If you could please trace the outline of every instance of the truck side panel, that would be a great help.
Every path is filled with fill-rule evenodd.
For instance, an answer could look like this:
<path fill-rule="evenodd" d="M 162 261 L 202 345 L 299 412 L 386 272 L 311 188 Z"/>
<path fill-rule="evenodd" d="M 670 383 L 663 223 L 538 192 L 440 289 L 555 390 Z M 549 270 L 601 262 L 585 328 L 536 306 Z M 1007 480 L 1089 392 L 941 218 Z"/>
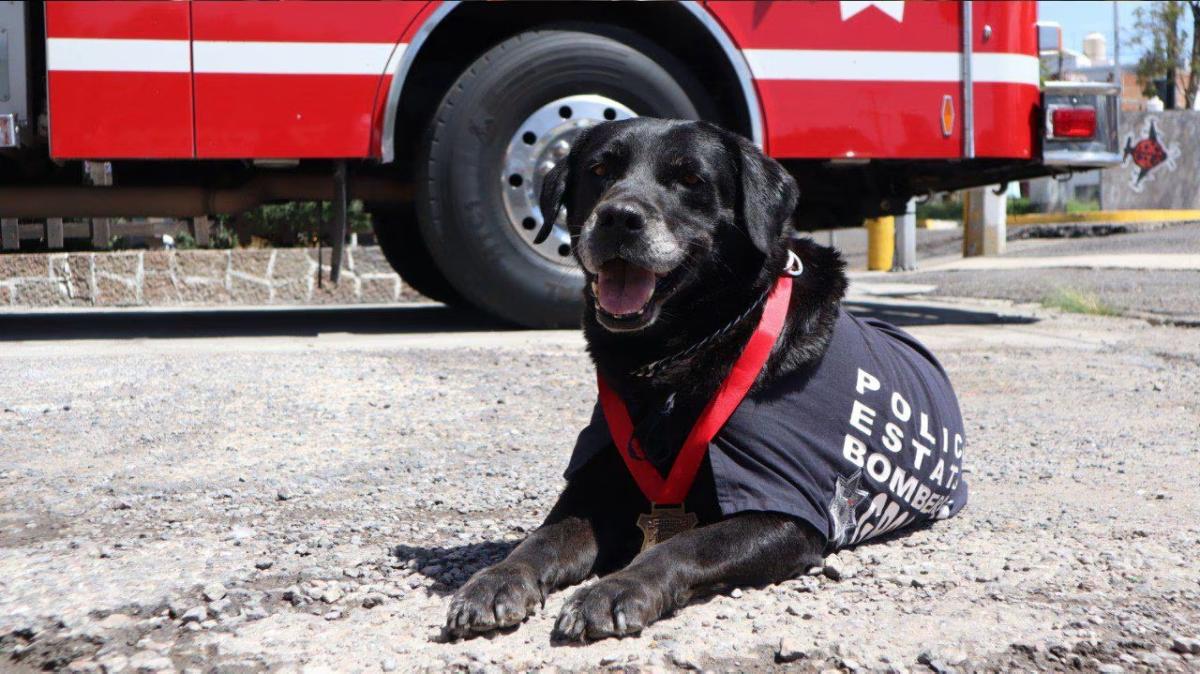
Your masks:
<path fill-rule="evenodd" d="M 47 6 L 51 154 L 58 158 L 249 158 L 378 157 L 381 119 L 392 74 L 403 58 L 409 37 L 437 3 L 349 1 L 276 2 L 125 0 L 51 0 Z M 783 158 L 948 159 L 964 156 L 961 72 L 961 2 L 739 2 L 715 0 L 705 4 L 746 56 L 762 106 L 767 151 Z M 989 2 L 973 2 L 975 156 L 1031 159 L 1036 147 L 1038 87 L 1034 2 Z"/>
<path fill-rule="evenodd" d="M 379 91 L 387 88 L 396 63 L 403 53 L 402 34 L 426 3 L 325 1 L 297 2 L 234 2 L 199 0 L 193 1 L 197 156 L 201 158 L 247 158 L 364 157 L 378 154 L 371 141 Z"/>
<path fill-rule="evenodd" d="M 1037 18 L 1036 2 L 980 2 L 976 1 L 973 13 L 973 49 L 977 58 L 992 55 L 1017 70 L 1010 79 L 1022 81 L 977 81 L 974 86 L 976 157 L 1032 159 L 1037 147 L 1035 139 L 1041 127 L 1034 117 L 1040 101 L 1040 89 L 1038 77 L 1036 22 Z M 991 27 L 990 38 L 984 39 L 985 27 Z"/>
<path fill-rule="evenodd" d="M 707 5 L 746 55 L 763 106 L 768 152 L 782 158 L 831 158 L 946 159 L 964 156 L 963 131 L 961 2 L 852 3 L 848 2 L 755 3 L 717 0 Z M 1036 10 L 1034 2 L 975 2 L 977 37 L 985 23 L 993 23 L 993 36 L 974 57 L 977 156 L 1030 157 L 1029 104 L 1036 102 L 1038 79 L 1036 54 L 1027 48 L 1026 33 L 1032 37 Z M 995 139 L 978 146 L 981 134 L 1013 134 L 1013 124 L 1022 128 L 1019 140 Z M 953 118 L 945 134 L 942 119 L 948 99 Z"/>
<path fill-rule="evenodd" d="M 189 158 L 194 155 L 193 133 L 189 3 L 123 1 L 99 2 L 52 0 L 46 4 L 48 90 L 51 155 L 56 158 Z"/>

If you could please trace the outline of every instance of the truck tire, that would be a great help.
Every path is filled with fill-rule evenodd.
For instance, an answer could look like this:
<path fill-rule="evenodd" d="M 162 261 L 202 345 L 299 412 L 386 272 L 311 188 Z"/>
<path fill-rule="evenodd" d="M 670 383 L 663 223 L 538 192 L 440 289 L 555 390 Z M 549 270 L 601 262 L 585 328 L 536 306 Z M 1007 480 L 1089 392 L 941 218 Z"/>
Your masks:
<path fill-rule="evenodd" d="M 399 209 L 378 207 L 371 210 L 373 228 L 376 239 L 386 259 L 401 277 L 404 283 L 421 294 L 435 301 L 457 307 L 470 306 L 450 284 L 434 263 L 411 213 Z"/>
<path fill-rule="evenodd" d="M 418 158 L 417 204 L 421 235 L 435 264 L 455 291 L 476 307 L 512 323 L 530 327 L 578 326 L 581 316 L 583 276 L 570 252 L 569 238 L 560 222 L 546 241 L 536 246 L 533 239 L 543 220 L 536 201 L 543 174 L 566 155 L 571 141 L 582 128 L 600 121 L 633 117 L 698 118 L 705 101 L 686 89 L 689 76 L 649 44 L 639 44 L 636 36 L 622 36 L 621 40 L 579 30 L 546 30 L 520 34 L 496 45 L 473 62 L 447 92 L 434 115 Z"/>

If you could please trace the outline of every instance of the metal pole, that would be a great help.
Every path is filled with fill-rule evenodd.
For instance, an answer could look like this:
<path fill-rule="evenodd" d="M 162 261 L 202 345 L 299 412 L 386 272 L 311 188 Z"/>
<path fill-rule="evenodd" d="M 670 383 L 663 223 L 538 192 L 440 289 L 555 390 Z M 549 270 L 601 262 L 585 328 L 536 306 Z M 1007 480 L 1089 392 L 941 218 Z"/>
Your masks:
<path fill-rule="evenodd" d="M 95 186 L 112 187 L 113 179 L 111 162 L 104 162 L 84 161 L 85 182 Z M 112 219 L 108 218 L 91 218 L 92 246 L 96 249 L 108 249 L 110 244 Z"/>
<path fill-rule="evenodd" d="M 323 289 L 324 285 L 323 258 L 321 235 L 326 226 L 323 220 L 324 209 L 323 208 L 323 201 L 316 202 L 318 216 L 317 220 L 315 242 L 316 246 L 317 264 L 316 275 L 317 287 Z"/>
<path fill-rule="evenodd" d="M 17 218 L 2 218 L 0 221 L 0 245 L 5 250 L 18 250 L 20 245 L 20 236 L 19 223 Z"/>
<path fill-rule="evenodd" d="M 1118 109 L 1120 108 L 1120 104 L 1123 93 L 1123 84 L 1121 80 L 1121 74 L 1119 58 L 1120 54 L 1119 12 L 1118 3 L 1114 0 L 1113 5 L 1113 30 L 1114 34 L 1113 57 L 1113 79 L 1119 88 L 1120 92 L 1118 96 Z"/>
<path fill-rule="evenodd" d="M 916 199 L 911 199 L 907 202 L 905 213 L 897 218 L 895 233 L 895 255 L 891 271 L 909 271 L 917 268 L 916 244 Z"/>
<path fill-rule="evenodd" d="M 347 173 L 345 160 L 336 160 L 334 178 L 335 182 L 334 197 L 334 220 L 333 224 L 330 279 L 332 283 L 337 284 L 340 276 L 340 271 L 347 228 L 348 208 Z"/>
<path fill-rule="evenodd" d="M 62 249 L 64 246 L 64 230 L 62 218 L 47 218 L 45 222 L 45 233 L 47 248 L 53 250 Z"/>
<path fill-rule="evenodd" d="M 972 6 L 971 0 L 963 0 L 962 5 L 962 65 L 963 125 L 963 157 L 968 158 L 975 158 L 973 87 L 973 29 Z"/>

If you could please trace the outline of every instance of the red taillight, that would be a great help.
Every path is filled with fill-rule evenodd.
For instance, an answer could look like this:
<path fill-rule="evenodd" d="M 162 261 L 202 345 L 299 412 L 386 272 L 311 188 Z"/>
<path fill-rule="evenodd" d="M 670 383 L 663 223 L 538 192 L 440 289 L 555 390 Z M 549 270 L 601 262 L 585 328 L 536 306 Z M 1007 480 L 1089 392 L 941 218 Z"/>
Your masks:
<path fill-rule="evenodd" d="M 1052 136 L 1056 138 L 1090 138 L 1095 135 L 1096 125 L 1096 112 L 1094 107 L 1081 107 L 1077 108 L 1059 108 L 1051 111 Z"/>

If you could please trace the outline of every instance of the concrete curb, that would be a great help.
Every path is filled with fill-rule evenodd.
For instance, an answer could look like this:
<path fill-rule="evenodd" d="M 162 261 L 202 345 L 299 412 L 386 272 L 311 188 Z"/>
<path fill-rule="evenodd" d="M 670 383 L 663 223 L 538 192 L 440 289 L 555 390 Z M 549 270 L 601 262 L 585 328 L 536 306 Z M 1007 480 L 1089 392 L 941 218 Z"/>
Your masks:
<path fill-rule="evenodd" d="M 1152 210 L 1126 210 L 1094 211 L 1075 213 L 1038 213 L 1007 216 L 1007 222 L 1010 225 L 1056 224 L 1094 222 L 1105 223 L 1171 222 L 1200 220 L 1200 210 L 1184 210 L 1154 209 Z"/>
<path fill-rule="evenodd" d="M 1190 223 L 1195 221 L 1186 220 L 1184 221 L 1103 222 L 1036 224 L 1015 225 L 1009 228 L 1007 234 L 1007 240 L 1102 237 L 1112 235 L 1148 232 L 1172 226 Z"/>
<path fill-rule="evenodd" d="M 918 284 L 889 281 L 875 281 L 881 276 L 866 277 L 849 274 L 850 283 L 846 293 L 847 298 L 909 297 L 915 295 L 925 295 L 935 292 L 938 286 L 931 284 Z M 877 272 L 882 275 L 887 272 Z"/>
<path fill-rule="evenodd" d="M 1121 315 L 1142 320 L 1152 325 L 1161 326 L 1167 326 L 1191 328 L 1200 328 L 1200 315 L 1179 315 L 1175 316 L 1141 311 L 1124 311 Z"/>

